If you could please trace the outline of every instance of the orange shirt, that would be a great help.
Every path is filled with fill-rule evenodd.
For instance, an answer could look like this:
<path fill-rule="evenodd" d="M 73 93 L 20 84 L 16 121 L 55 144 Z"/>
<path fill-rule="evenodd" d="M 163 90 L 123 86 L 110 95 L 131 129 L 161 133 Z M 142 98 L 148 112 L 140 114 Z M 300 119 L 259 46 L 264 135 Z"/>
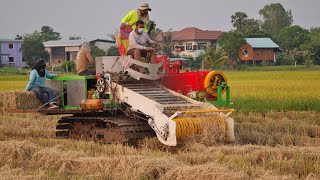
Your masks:
<path fill-rule="evenodd" d="M 84 48 L 80 50 L 77 55 L 76 63 L 76 67 L 77 73 L 83 72 L 84 71 L 88 69 L 89 69 L 88 65 L 91 64 L 95 65 L 94 60 L 90 52 L 89 52 L 88 48 Z"/>

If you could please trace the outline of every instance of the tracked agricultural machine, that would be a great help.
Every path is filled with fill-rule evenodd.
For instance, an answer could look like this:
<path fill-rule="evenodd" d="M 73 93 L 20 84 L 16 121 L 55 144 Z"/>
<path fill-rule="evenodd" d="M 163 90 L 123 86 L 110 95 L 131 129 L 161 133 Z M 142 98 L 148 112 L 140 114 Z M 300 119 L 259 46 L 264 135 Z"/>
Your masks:
<path fill-rule="evenodd" d="M 224 133 L 227 140 L 234 141 L 234 123 L 233 119 L 229 117 L 233 110 L 221 110 L 209 103 L 198 101 L 186 96 L 194 91 L 200 92 L 208 87 L 195 88 L 191 87 L 186 91 L 181 91 L 186 89 L 183 85 L 177 93 L 178 84 L 179 79 L 175 79 L 177 86 L 171 87 L 172 82 L 166 83 L 166 79 L 172 81 L 170 75 L 168 68 L 165 64 L 169 59 L 163 60 L 157 64 L 149 64 L 134 60 L 128 56 L 112 57 L 96 57 L 96 76 L 89 76 L 61 77 L 48 81 L 48 86 L 54 89 L 60 96 L 61 109 L 53 110 L 40 110 L 40 112 L 48 114 L 73 114 L 70 116 L 62 117 L 58 122 L 56 135 L 60 138 L 68 138 L 92 140 L 97 142 L 108 143 L 129 143 L 134 142 L 147 136 L 157 136 L 160 142 L 169 146 L 175 146 L 178 140 L 189 136 L 195 134 L 201 133 L 205 126 L 211 125 L 215 126 Z M 210 87 L 214 87 L 219 83 L 224 87 L 228 87 L 222 83 L 212 80 Z M 199 81 L 199 76 L 209 76 L 202 74 L 205 72 L 200 72 L 196 77 Z M 144 68 L 143 73 L 136 69 Z M 186 73 L 180 73 L 181 76 Z"/>
<path fill-rule="evenodd" d="M 56 129 L 56 136 L 60 138 L 84 139 L 105 143 L 131 143 L 148 136 L 157 136 L 160 142 L 169 146 L 175 146 L 179 140 L 194 134 L 200 134 L 206 126 L 214 126 L 217 130 L 225 134 L 225 140 L 234 141 L 234 120 L 229 117 L 233 109 L 224 110 L 216 108 L 211 102 L 229 103 L 229 89 L 226 83 L 226 79 L 222 73 L 205 71 L 201 72 L 188 72 L 180 73 L 181 61 L 171 63 L 169 58 L 165 56 L 158 56 L 158 64 L 151 64 L 135 60 L 125 54 L 128 44 L 128 35 L 131 29 L 125 27 L 120 33 L 118 42 L 121 56 L 117 57 L 108 56 L 95 58 L 96 76 L 61 77 L 48 81 L 47 85 L 55 90 L 57 94 L 61 94 L 59 100 L 61 109 L 53 110 L 39 110 L 46 114 L 72 114 L 59 119 Z M 227 92 L 227 99 L 222 101 L 223 92 Z"/>

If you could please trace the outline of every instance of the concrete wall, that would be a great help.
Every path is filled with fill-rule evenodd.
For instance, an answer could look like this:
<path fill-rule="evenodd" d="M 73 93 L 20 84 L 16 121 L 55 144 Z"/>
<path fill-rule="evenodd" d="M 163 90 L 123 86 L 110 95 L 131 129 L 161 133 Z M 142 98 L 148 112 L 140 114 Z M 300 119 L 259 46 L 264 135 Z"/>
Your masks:
<path fill-rule="evenodd" d="M 66 58 L 65 55 L 65 47 L 52 47 L 50 51 L 50 63 L 58 65 L 58 64 L 62 64 L 62 63 L 65 59 Z"/>
<path fill-rule="evenodd" d="M 64 60 L 69 60 L 76 61 L 78 51 L 80 50 L 80 46 L 71 46 L 67 47 L 54 47 L 44 48 L 49 52 L 50 56 L 50 63 L 52 63 L 56 65 L 58 65 L 62 64 Z M 70 54 L 69 59 L 67 59 L 67 53 L 69 53 Z"/>
<path fill-rule="evenodd" d="M 49 52 L 50 56 L 50 63 L 52 63 L 56 65 L 58 65 L 62 64 L 64 60 L 68 60 L 76 61 L 78 51 L 79 51 L 81 46 L 65 46 L 67 47 L 62 46 L 60 47 L 50 47 L 44 48 Z M 95 45 L 99 48 L 105 51 L 106 51 L 112 46 L 116 46 L 116 43 L 103 42 L 95 41 L 94 44 Z M 70 58 L 68 59 L 67 58 L 67 54 L 70 54 Z"/>
<path fill-rule="evenodd" d="M 68 46 L 70 47 L 65 47 L 65 51 L 74 52 L 78 52 L 80 50 L 80 46 Z"/>
<path fill-rule="evenodd" d="M 198 40 L 194 41 L 185 41 L 175 42 L 174 47 L 178 46 L 182 46 L 178 44 L 182 44 L 183 47 L 184 45 L 184 50 L 179 52 L 174 51 L 173 54 L 183 56 L 189 56 L 196 57 L 200 55 L 203 51 L 204 50 L 198 50 L 198 43 L 207 43 L 207 45 L 211 45 L 212 43 L 212 41 L 208 40 Z M 191 43 L 192 45 L 192 50 L 186 50 L 186 47 L 187 43 Z"/>
<path fill-rule="evenodd" d="M 25 65 L 26 65 L 26 63 L 22 61 L 22 52 L 20 52 L 21 46 L 21 42 L 0 42 L 1 49 L 0 47 L 1 53 L 0 51 L 1 57 L 0 55 L 1 60 L 1 64 L 4 65 L 8 65 L 16 67 L 21 67 Z M 9 63 L 9 58 L 12 57 L 14 58 L 14 62 L 13 63 Z M 13 49 L 9 49 L 9 44 L 13 44 Z"/>
<path fill-rule="evenodd" d="M 70 53 L 70 59 L 66 59 L 66 60 L 70 60 L 75 62 L 76 60 L 78 51 L 74 51 L 72 52 L 67 52 L 65 53 Z"/>

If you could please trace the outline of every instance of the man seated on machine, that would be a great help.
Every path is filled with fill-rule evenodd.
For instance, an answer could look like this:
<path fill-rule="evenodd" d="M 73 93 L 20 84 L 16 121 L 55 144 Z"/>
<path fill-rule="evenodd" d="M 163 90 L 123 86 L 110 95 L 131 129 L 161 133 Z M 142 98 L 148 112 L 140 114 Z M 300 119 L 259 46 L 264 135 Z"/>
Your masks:
<path fill-rule="evenodd" d="M 150 38 L 147 32 L 145 32 L 144 27 L 144 22 L 141 20 L 140 20 L 136 22 L 136 29 L 129 34 L 129 46 L 127 54 L 132 56 L 135 60 L 141 61 L 141 57 L 145 57 L 147 60 L 150 59 L 150 63 L 152 64 L 156 64 L 156 53 L 154 48 L 148 47 L 146 46 L 149 45 L 157 45 L 157 42 L 150 39 Z"/>

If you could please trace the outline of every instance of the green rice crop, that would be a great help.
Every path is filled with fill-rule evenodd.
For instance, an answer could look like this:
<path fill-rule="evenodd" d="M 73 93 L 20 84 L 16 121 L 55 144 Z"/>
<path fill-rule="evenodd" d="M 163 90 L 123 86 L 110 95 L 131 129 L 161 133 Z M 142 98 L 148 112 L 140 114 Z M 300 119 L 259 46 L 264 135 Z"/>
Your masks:
<path fill-rule="evenodd" d="M 260 112 L 264 112 L 272 110 L 278 111 L 297 110 L 313 110 L 320 111 L 320 71 L 252 71 L 248 72 L 240 71 L 230 71 L 224 72 L 227 76 L 228 82 L 231 88 L 231 97 L 234 104 L 230 106 L 234 108 L 238 111 L 251 112 L 251 111 Z"/>

